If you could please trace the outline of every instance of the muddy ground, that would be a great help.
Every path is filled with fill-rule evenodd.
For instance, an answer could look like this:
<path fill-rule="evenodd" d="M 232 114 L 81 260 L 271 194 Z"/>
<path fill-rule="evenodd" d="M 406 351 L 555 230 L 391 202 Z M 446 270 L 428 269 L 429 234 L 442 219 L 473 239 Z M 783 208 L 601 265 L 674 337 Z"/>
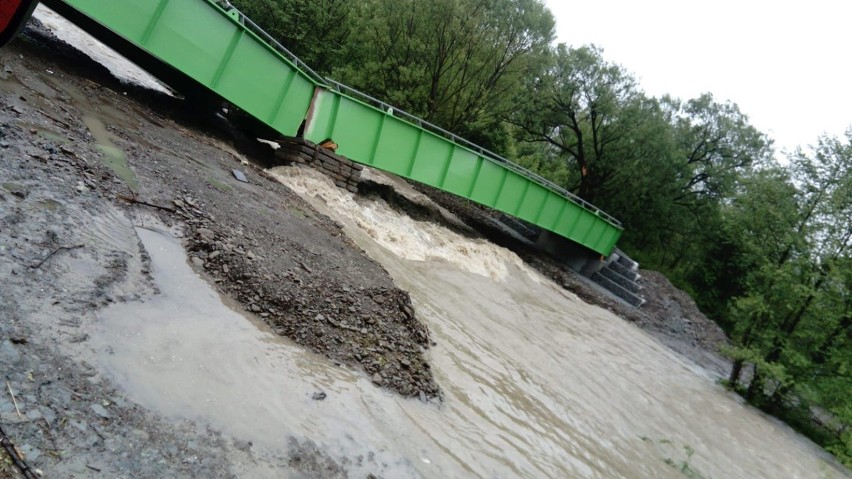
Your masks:
<path fill-rule="evenodd" d="M 238 443 L 190 422 L 176 424 L 155 416 L 131 402 L 82 357 L 88 339 L 87 328 L 97 321 L 97 310 L 114 302 L 133 300 L 156 294 L 144 248 L 133 233 L 133 226 L 152 221 L 162 222 L 182 236 L 193 266 L 221 292 L 282 335 L 342 365 L 363 371 L 378 386 L 421 400 L 440 400 L 440 392 L 423 354 L 431 345 L 427 328 L 419 322 L 406 292 L 396 288 L 386 271 L 350 241 L 334 221 L 318 213 L 287 188 L 266 176 L 260 167 L 271 153 L 250 145 L 226 123 L 170 97 L 120 84 L 100 66 L 55 40 L 36 24 L 27 30 L 26 37 L 0 52 L 0 361 L 3 373 L 0 397 L 0 425 L 30 466 L 54 477 L 249 477 L 261 461 L 296 477 L 346 477 L 347 471 L 310 443 L 291 442 L 290 450 L 276 458 L 257 458 L 250 443 Z M 687 356 L 712 367 L 715 352 L 725 337 L 660 275 L 645 271 L 647 305 L 640 311 L 614 300 L 549 259 L 489 229 L 483 210 L 432 191 L 430 195 L 476 229 L 452 225 L 467 235 L 483 235 L 516 251 L 524 260 L 586 300 L 605 307 L 647 329 Z M 0 476 L 22 477 L 0 450 Z M 362 193 L 390 198 L 394 195 L 380 188 L 365 188 Z M 420 215 L 431 215 L 401 202 L 398 207 Z M 247 184 L 234 178 L 234 169 L 246 174 Z"/>
<path fill-rule="evenodd" d="M 318 213 L 225 142 L 232 132 L 210 115 L 199 116 L 176 99 L 122 85 L 91 61 L 52 39 L 41 29 L 29 28 L 25 38 L 0 52 L 0 359 L 5 383 L 0 399 L 3 429 L 32 467 L 50 471 L 50 477 L 203 477 L 251 476 L 245 471 L 255 460 L 249 445 L 228 443 L 215 431 L 198 431 L 193 424 L 169 424 L 132 404 L 76 353 L 86 348 L 87 326 L 97 320 L 97 310 L 113 302 L 138 299 L 156 293 L 149 273 L 147 256 L 132 228 L 147 221 L 160 221 L 182 235 L 194 267 L 220 290 L 280 334 L 343 365 L 364 371 L 376 385 L 423 401 L 441 397 L 423 353 L 430 345 L 427 328 L 417 320 L 407 293 L 396 288 L 386 271 L 343 235 L 339 225 Z M 343 475 L 345 471 L 308 444 L 294 443 L 279 465 L 315 477 Z M 249 182 L 237 181 L 232 170 L 241 170 Z M 6 456 L 0 467 L 8 475 L 12 469 Z"/>

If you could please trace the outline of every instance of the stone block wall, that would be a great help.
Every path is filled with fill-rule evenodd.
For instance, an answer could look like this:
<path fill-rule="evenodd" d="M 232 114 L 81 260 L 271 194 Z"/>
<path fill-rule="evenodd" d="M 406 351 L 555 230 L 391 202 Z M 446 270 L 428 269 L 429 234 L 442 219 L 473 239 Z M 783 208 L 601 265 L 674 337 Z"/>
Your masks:
<path fill-rule="evenodd" d="M 284 137 L 277 140 L 280 147 L 275 154 L 278 164 L 288 164 L 297 163 L 309 166 L 332 178 L 336 186 L 354 193 L 358 191 L 357 187 L 360 180 L 363 165 L 356 163 L 349 159 L 335 153 L 330 149 L 320 146 L 302 138 L 290 137 Z"/>

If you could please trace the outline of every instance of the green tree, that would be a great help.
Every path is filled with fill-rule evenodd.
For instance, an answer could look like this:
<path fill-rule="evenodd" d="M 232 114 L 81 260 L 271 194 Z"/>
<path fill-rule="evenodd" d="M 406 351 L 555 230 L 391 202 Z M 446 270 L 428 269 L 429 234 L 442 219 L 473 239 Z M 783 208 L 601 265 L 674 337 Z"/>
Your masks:
<path fill-rule="evenodd" d="M 600 188 L 614 169 L 610 166 L 621 158 L 614 158 L 613 145 L 625 139 L 638 124 L 633 121 L 642 109 L 645 98 L 633 77 L 620 66 L 603 60 L 602 49 L 591 45 L 573 49 L 561 43 L 554 53 L 551 66 L 540 77 L 530 78 L 532 97 L 519 99 L 526 102 L 512 120 L 525 134 L 523 139 L 532 142 L 543 142 L 554 148 L 574 172 L 574 184 L 566 185 L 584 199 L 594 201 Z"/>
<path fill-rule="evenodd" d="M 500 122 L 516 106 L 511 102 L 525 75 L 535 67 L 553 39 L 554 21 L 550 12 L 540 0 L 438 0 L 427 2 L 412 0 L 365 0 L 358 5 L 352 39 L 346 51 L 347 65 L 334 71 L 340 80 L 473 141 L 505 151 L 507 135 Z"/>
<path fill-rule="evenodd" d="M 852 230 L 852 134 L 851 129 L 844 139 L 825 137 L 808 153 L 800 149 L 792 156 L 790 168 L 752 179 L 732 204 L 727 218 L 733 235 L 743 247 L 741 260 L 750 266 L 744 294 L 732 303 L 731 314 L 736 323 L 733 338 L 736 346 L 729 385 L 738 386 L 744 364 L 753 364 L 754 372 L 745 395 L 751 400 L 778 408 L 787 397 L 810 398 L 827 409 L 840 421 L 847 425 L 852 424 L 852 398 L 848 393 L 852 378 L 852 356 L 849 351 L 852 323 L 849 314 L 852 297 L 851 264 Z"/>
<path fill-rule="evenodd" d="M 684 177 L 680 179 L 678 202 L 694 202 L 706 199 L 713 200 L 730 196 L 740 175 L 754 165 L 768 162 L 772 156 L 771 139 L 750 124 L 747 116 L 741 112 L 736 104 L 729 102 L 722 103 L 716 102 L 711 94 L 705 93 L 699 97 L 685 102 L 665 96 L 662 101 L 669 113 L 677 142 L 679 161 L 685 162 Z"/>
<path fill-rule="evenodd" d="M 329 74 L 333 68 L 343 64 L 345 60 L 341 54 L 351 35 L 353 19 L 352 14 L 354 2 L 350 0 L 230 0 L 234 5 L 314 70 L 322 74 Z"/>

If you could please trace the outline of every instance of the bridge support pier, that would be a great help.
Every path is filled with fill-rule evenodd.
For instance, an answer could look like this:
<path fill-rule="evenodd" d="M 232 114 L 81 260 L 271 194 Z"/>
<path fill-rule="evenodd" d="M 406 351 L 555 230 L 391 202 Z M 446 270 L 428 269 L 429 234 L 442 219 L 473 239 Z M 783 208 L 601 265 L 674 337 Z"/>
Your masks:
<path fill-rule="evenodd" d="M 565 238 L 557 234 L 544 230 L 539 236 L 536 242 L 537 247 L 544 251 L 565 264 L 573 270 L 585 276 L 590 278 L 604 267 L 606 263 L 605 259 L 598 253 L 579 244 Z"/>

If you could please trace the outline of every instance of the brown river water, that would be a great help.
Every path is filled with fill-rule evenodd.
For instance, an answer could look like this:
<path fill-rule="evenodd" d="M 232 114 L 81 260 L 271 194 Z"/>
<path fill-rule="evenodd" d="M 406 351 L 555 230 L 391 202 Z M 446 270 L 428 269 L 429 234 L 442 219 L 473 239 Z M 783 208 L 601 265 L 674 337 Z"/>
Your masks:
<path fill-rule="evenodd" d="M 399 286 L 410 292 L 419 318 L 430 327 L 436 346 L 427 354 L 446 397 L 441 404 L 402 398 L 373 386 L 365 375 L 338 366 L 270 333 L 261 324 L 234 311 L 189 266 L 178 240 L 164 230 L 136 228 L 152 259 L 152 273 L 162 293 L 142 301 L 112 305 L 101 313 L 91 340 L 97 364 L 135 401 L 174 420 L 191 419 L 242 441 L 251 441 L 256 452 L 269 460 L 245 477 L 281 477 L 272 465 L 292 438 L 313 441 L 360 478 L 372 471 L 385 477 L 722 478 L 813 478 L 844 477 L 819 449 L 784 426 L 749 407 L 715 383 L 712 375 L 678 356 L 639 329 L 604 310 L 586 304 L 527 267 L 513 253 L 483 241 L 463 237 L 439 225 L 416 221 L 391 209 L 383 202 L 354 198 L 311 169 L 279 168 L 273 173 L 322 211 L 344 224 L 346 233 L 389 271 Z M 329 396 L 323 401 L 312 400 L 312 393 L 322 390 Z"/>

